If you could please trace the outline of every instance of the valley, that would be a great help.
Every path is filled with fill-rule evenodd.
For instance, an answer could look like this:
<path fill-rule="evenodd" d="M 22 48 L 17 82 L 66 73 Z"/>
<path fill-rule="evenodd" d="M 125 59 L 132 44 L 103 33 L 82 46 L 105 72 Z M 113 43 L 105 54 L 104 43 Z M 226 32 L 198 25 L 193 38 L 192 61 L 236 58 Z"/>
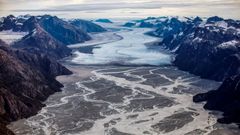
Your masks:
<path fill-rule="evenodd" d="M 11 123 L 8 127 L 17 135 L 91 135 L 142 135 L 157 135 L 161 134 L 166 135 L 193 135 L 197 134 L 208 135 L 218 135 L 220 134 L 237 135 L 239 130 L 236 124 L 225 125 L 217 123 L 217 119 L 222 116 L 220 112 L 208 111 L 203 108 L 204 103 L 195 103 L 191 100 L 194 95 L 216 89 L 222 84 L 215 81 L 204 79 L 181 70 L 171 65 L 173 54 L 163 51 L 161 47 L 149 43 L 158 41 L 160 39 L 144 34 L 152 30 L 148 28 L 126 28 L 122 29 L 122 26 L 113 24 L 115 28 L 120 30 L 111 33 L 105 34 L 111 38 L 100 41 L 94 39 L 81 44 L 71 45 L 74 50 L 74 55 L 60 62 L 74 73 L 71 75 L 56 77 L 64 86 L 63 91 L 55 93 L 44 102 L 46 105 L 37 115 Z M 80 50 L 85 48 L 85 51 Z"/>

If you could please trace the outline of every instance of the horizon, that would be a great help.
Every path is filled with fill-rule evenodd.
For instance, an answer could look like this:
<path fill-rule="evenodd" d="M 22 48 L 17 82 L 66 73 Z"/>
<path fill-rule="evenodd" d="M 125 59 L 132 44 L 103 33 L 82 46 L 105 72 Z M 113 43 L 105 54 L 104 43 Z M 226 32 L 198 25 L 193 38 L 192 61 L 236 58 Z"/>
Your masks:
<path fill-rule="evenodd" d="M 54 15 L 58 16 L 62 18 L 83 18 L 87 19 L 100 18 L 145 18 L 151 16 L 151 17 L 168 16 L 194 17 L 197 16 L 203 17 L 218 16 L 228 19 L 240 19 L 240 1 L 234 0 L 225 1 L 223 0 L 192 0 L 194 1 L 180 0 L 134 0 L 130 2 L 125 0 L 115 1 L 111 0 L 107 2 L 102 0 L 98 1 L 90 0 L 61 0 L 61 2 L 54 0 L 46 1 L 48 0 L 38 0 L 34 1 L 20 0 L 0 0 L 1 9 L 0 16 L 5 16 L 11 14 L 18 16 L 26 14 L 37 15 L 47 14 Z"/>

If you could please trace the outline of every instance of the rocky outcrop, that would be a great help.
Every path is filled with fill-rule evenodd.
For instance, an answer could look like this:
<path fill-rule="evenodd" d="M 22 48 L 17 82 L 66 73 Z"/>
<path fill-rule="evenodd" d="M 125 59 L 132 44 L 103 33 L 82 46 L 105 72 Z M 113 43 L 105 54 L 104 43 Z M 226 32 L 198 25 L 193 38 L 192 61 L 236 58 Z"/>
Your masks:
<path fill-rule="evenodd" d="M 107 31 L 107 30 L 99 25 L 95 24 L 90 21 L 83 20 L 79 19 L 76 19 L 68 21 L 71 22 L 69 23 L 77 27 L 86 32 L 103 32 Z"/>
<path fill-rule="evenodd" d="M 223 118 L 219 119 L 218 121 L 222 123 L 239 123 L 240 121 L 240 116 L 239 118 L 240 110 L 240 75 L 237 75 L 226 79 L 218 90 L 207 92 L 209 93 L 199 94 L 193 97 L 193 101 L 196 102 L 200 102 L 207 101 L 204 107 L 206 109 L 212 110 L 216 110 L 224 112 L 223 114 Z"/>
<path fill-rule="evenodd" d="M 54 79 L 58 75 L 63 75 L 72 74 L 69 70 L 62 66 L 54 60 L 50 59 L 44 54 L 39 53 L 35 52 L 34 54 L 24 51 L 10 48 L 1 41 L 0 44 L 0 124 L 0 133 L 7 134 L 13 134 L 4 127 L 9 122 L 28 117 L 37 113 L 37 112 L 45 105 L 41 102 L 47 99 L 47 97 L 57 91 L 60 91 L 62 85 Z"/>

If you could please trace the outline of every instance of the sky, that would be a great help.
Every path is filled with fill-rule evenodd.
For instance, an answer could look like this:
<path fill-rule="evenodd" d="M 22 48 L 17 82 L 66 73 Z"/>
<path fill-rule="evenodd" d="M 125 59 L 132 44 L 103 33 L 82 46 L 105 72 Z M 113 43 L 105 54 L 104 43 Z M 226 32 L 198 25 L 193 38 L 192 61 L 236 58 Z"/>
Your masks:
<path fill-rule="evenodd" d="M 226 18 L 240 19 L 240 0 L 0 0 L 0 16 L 4 16 L 10 14 L 18 15 L 23 14 L 34 14 L 32 15 L 48 14 L 57 15 L 61 17 L 68 18 L 132 18 L 142 18 L 150 16 L 201 16 L 205 17 L 218 15 L 219 16 Z"/>

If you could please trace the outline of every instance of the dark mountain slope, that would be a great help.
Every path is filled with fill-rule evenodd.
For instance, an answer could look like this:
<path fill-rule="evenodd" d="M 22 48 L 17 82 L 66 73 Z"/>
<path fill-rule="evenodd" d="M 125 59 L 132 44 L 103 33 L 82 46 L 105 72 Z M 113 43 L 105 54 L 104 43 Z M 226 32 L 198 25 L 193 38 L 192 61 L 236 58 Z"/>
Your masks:
<path fill-rule="evenodd" d="M 56 62 L 50 59 L 45 55 L 37 53 L 34 54 L 25 52 L 26 51 L 12 49 L 8 47 L 1 41 L 0 44 L 0 121 L 1 125 L 4 125 L 10 122 L 36 114 L 44 105 L 41 102 L 47 99 L 47 97 L 57 91 L 60 91 L 62 85 L 54 79 L 58 75 L 64 75 L 71 74 L 71 72 Z M 1 127 L 0 131 L 2 131 L 6 135 L 8 131 L 4 126 L 0 126 Z"/>

